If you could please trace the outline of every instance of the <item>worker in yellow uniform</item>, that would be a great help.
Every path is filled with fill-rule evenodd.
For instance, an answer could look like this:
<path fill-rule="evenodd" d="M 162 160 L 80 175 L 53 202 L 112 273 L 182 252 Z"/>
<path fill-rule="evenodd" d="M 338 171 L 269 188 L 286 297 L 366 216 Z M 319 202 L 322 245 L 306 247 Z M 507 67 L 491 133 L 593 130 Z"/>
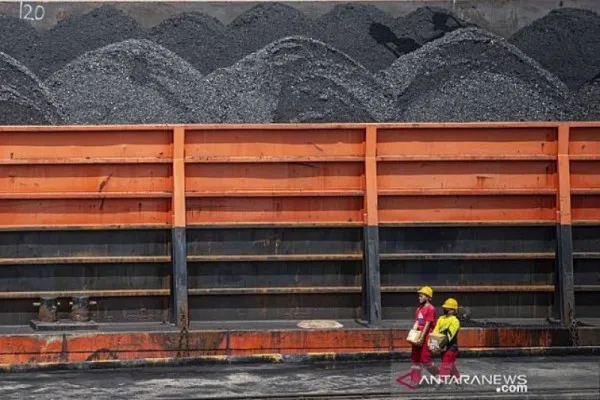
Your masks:
<path fill-rule="evenodd" d="M 458 311 L 458 301 L 452 298 L 448 298 L 443 304 L 442 307 L 444 314 L 438 318 L 437 322 L 434 328 L 433 333 L 445 336 L 440 345 L 442 359 L 439 376 L 453 376 L 459 379 L 460 375 L 456 365 L 456 360 L 458 356 L 458 332 L 460 329 L 460 322 L 456 315 Z"/>

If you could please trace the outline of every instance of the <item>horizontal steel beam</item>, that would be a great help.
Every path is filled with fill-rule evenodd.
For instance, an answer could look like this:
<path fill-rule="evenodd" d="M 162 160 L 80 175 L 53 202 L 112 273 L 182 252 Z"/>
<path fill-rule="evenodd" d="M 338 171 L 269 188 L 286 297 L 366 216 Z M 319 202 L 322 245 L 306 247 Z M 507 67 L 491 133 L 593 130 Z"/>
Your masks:
<path fill-rule="evenodd" d="M 578 259 L 600 259 L 600 252 L 573 252 L 573 258 Z"/>
<path fill-rule="evenodd" d="M 210 295 L 266 295 L 289 294 L 346 294 L 361 293 L 361 287 L 273 287 L 251 288 L 243 287 L 245 288 L 194 288 L 188 289 L 188 293 L 193 296 Z"/>
<path fill-rule="evenodd" d="M 269 261 L 278 262 L 309 261 L 357 261 L 363 258 L 361 254 L 268 254 L 266 255 L 188 255 L 187 260 L 191 262 L 271 262 Z"/>
<path fill-rule="evenodd" d="M 129 199 L 163 198 L 169 198 L 173 195 L 168 192 L 57 192 L 35 193 L 21 193 L 15 192 L 13 193 L 0 193 L 0 200 L 5 199 L 20 199 L 24 200 L 47 199 L 122 199 L 120 198 Z"/>
<path fill-rule="evenodd" d="M 100 157 L 98 158 L 31 158 L 9 159 L 4 159 L 0 158 L 0 165 L 53 165 L 102 164 L 168 164 L 172 163 L 172 159 L 166 158 L 136 157 Z"/>
<path fill-rule="evenodd" d="M 600 292 L 600 285 L 574 285 L 574 290 L 580 292 Z"/>
<path fill-rule="evenodd" d="M 258 157 L 228 156 L 207 156 L 205 157 L 186 157 L 184 162 L 189 164 L 200 163 L 283 163 L 306 162 L 361 162 L 365 159 L 361 156 L 262 156 Z"/>
<path fill-rule="evenodd" d="M 128 263 L 166 263 L 171 262 L 171 256 L 110 256 L 88 257 L 76 257 L 44 257 L 22 258 L 0 258 L 0 265 L 26 265 L 71 264 L 105 264 Z"/>
<path fill-rule="evenodd" d="M 240 288 L 193 288 L 188 290 L 189 294 L 194 296 L 207 295 L 251 295 L 296 294 L 316 294 L 361 293 L 361 287 L 343 287 L 270 287 L 250 288 L 246 287 Z M 477 285 L 473 286 L 435 286 L 434 289 L 437 292 L 447 293 L 452 292 L 478 292 L 485 293 L 508 292 L 550 292 L 554 291 L 554 285 Z M 381 293 L 414 293 L 418 290 L 418 286 L 381 286 Z"/>
<path fill-rule="evenodd" d="M 230 197 L 330 197 L 363 196 L 365 191 L 359 190 L 312 190 L 296 189 L 294 190 L 242 190 L 218 191 L 186 192 L 186 197 L 192 198 L 213 197 L 211 198 Z"/>
<path fill-rule="evenodd" d="M 552 160 L 556 160 L 556 157 L 552 155 L 539 154 L 464 154 L 442 155 L 410 154 L 412 155 L 392 155 L 378 156 L 376 160 L 383 162 L 404 162 L 425 161 L 434 162 L 457 161 L 531 161 Z"/>
<path fill-rule="evenodd" d="M 553 252 L 538 252 L 520 253 L 512 252 L 510 253 L 382 253 L 380 257 L 383 260 L 504 260 L 549 259 L 554 259 L 557 255 Z"/>
<path fill-rule="evenodd" d="M 547 196 L 556 194 L 556 189 L 501 189 L 490 189 L 486 188 L 472 189 L 457 189 L 419 188 L 417 189 L 385 189 L 379 190 L 378 195 L 381 196 L 413 196 L 417 195 L 428 196 L 480 196 L 478 195 L 485 196 L 491 195 L 498 196 L 521 195 L 542 195 Z"/>
<path fill-rule="evenodd" d="M 33 291 L 23 292 L 0 292 L 0 299 L 35 299 L 45 297 L 68 298 L 76 296 L 99 297 L 144 297 L 167 296 L 171 293 L 169 289 L 131 289 L 127 290 L 93 290 L 71 291 L 47 291 L 37 292 Z"/>

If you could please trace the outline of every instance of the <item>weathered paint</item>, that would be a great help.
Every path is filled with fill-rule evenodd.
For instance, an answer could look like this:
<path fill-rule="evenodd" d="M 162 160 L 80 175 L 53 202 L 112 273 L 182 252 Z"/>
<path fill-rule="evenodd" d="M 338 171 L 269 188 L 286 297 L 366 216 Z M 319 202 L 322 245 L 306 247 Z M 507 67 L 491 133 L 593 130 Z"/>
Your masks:
<path fill-rule="evenodd" d="M 188 271 L 186 255 L 186 231 L 184 227 L 174 227 L 172 231 L 173 259 L 171 275 L 172 282 L 171 285 L 171 321 L 175 323 L 178 328 L 187 327 L 189 320 L 188 291 Z"/>
<path fill-rule="evenodd" d="M 389 353 L 408 350 L 410 346 L 406 339 L 408 331 L 404 329 L 344 329 L 340 330 L 321 330 L 205 331 L 188 331 L 183 341 L 181 332 L 74 333 L 39 335 L 0 335 L 0 363 L 4 365 L 113 360 L 154 359 L 209 356 L 231 356 L 275 354 L 281 355 L 323 353 L 337 354 L 342 353 L 376 352 Z M 461 332 L 461 348 L 486 350 L 496 348 L 550 348 L 568 345 L 568 332 L 563 328 L 464 328 Z M 580 335 L 584 345 L 596 344 L 600 335 L 600 328 L 580 328 Z"/>
<path fill-rule="evenodd" d="M 306 285 L 282 279 L 267 287 L 189 287 L 198 317 L 218 314 L 222 303 L 228 313 L 244 313 L 240 304 L 248 305 L 248 316 L 285 317 L 328 315 L 355 317 L 357 290 L 364 291 L 363 312 L 369 320 L 377 320 L 377 297 L 380 245 L 388 271 L 396 260 L 501 260 L 507 265 L 514 260 L 558 260 L 560 280 L 549 282 L 542 273 L 535 280 L 506 283 L 479 281 L 461 275 L 459 282 L 435 282 L 440 292 L 461 293 L 495 313 L 507 313 L 508 303 L 493 305 L 502 293 L 510 293 L 523 315 L 538 316 L 551 302 L 550 293 L 558 286 L 565 323 L 565 304 L 572 303 L 574 289 L 593 293 L 597 284 L 572 285 L 573 257 L 594 258 L 593 250 L 572 253 L 567 225 L 600 224 L 600 189 L 597 174 L 600 158 L 599 123 L 534 123 L 438 124 L 310 124 L 65 127 L 0 127 L 0 184 L 0 229 L 16 231 L 79 228 L 81 240 L 93 229 L 113 227 L 125 229 L 143 226 L 175 228 L 164 252 L 114 254 L 107 249 L 76 254 L 70 250 L 41 255 L 40 263 L 56 271 L 68 271 L 48 257 L 70 258 L 65 264 L 92 263 L 95 257 L 107 257 L 106 263 L 173 262 L 172 276 L 148 281 L 148 286 L 133 278 L 126 287 L 65 287 L 59 278 L 42 291 L 33 291 L 31 282 L 23 282 L 0 295 L 23 311 L 26 299 L 45 294 L 65 296 L 81 293 L 104 297 L 112 307 L 118 302 L 155 301 L 152 320 L 160 320 L 163 310 L 157 299 L 173 294 L 182 305 L 186 303 L 187 249 L 197 271 L 204 262 L 338 262 L 365 261 L 365 276 L 331 282 L 315 278 Z M 266 232 L 275 227 L 297 227 L 311 225 L 326 230 L 335 226 L 364 227 L 365 236 L 337 252 L 332 249 L 341 243 L 305 241 L 306 252 L 285 245 L 285 240 L 267 235 L 250 243 L 219 241 L 228 226 L 233 232 L 243 226 L 264 227 Z M 514 241 L 501 237 L 504 248 L 459 232 L 456 237 L 444 236 L 445 228 L 429 228 L 422 240 L 410 241 L 408 225 L 433 224 L 459 224 L 467 231 L 474 226 L 503 224 L 522 227 L 507 229 Z M 379 290 L 385 294 L 393 316 L 407 318 L 405 296 L 416 282 L 404 283 L 396 276 Z M 14 269 L 17 264 L 33 270 L 38 254 L 20 245 L 5 253 L 0 242 L 1 265 Z M 215 228 L 215 239 L 204 237 L 188 246 L 183 235 L 192 227 Z M 560 226 L 549 240 L 543 227 L 532 241 L 524 237 L 527 224 Z M 380 225 L 403 224 L 391 238 Z M 66 176 L 71 169 L 78 181 L 71 184 Z M 103 309 L 99 315 L 113 315 L 119 311 Z M 127 321 L 134 313 L 121 313 Z M 155 257 L 152 261 L 134 257 Z"/>

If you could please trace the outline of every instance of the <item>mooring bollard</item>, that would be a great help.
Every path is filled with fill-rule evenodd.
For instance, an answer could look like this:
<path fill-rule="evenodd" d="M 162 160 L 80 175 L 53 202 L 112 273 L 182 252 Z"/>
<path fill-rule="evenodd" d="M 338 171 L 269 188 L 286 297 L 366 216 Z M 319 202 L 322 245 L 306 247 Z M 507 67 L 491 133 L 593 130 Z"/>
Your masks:
<path fill-rule="evenodd" d="M 54 322 L 58 322 L 57 310 L 60 303 L 58 302 L 56 297 L 42 297 L 40 302 L 34 302 L 33 305 L 39 308 L 38 317 L 40 322 L 46 322 L 44 323 Z"/>
<path fill-rule="evenodd" d="M 73 296 L 70 303 L 71 307 L 70 320 L 76 322 L 89 322 L 90 320 L 89 306 L 97 303 L 94 301 L 90 301 L 88 296 Z"/>

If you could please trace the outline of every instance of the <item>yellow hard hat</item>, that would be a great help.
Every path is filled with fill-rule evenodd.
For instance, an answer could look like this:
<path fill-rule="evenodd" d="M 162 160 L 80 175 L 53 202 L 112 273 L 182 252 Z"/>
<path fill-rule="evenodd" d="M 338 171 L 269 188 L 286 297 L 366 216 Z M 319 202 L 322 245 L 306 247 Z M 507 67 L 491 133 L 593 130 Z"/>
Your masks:
<path fill-rule="evenodd" d="M 419 289 L 418 293 L 420 294 L 424 294 L 430 297 L 430 298 L 433 297 L 433 292 L 432 288 L 428 286 L 425 286 L 420 289 Z"/>
<path fill-rule="evenodd" d="M 458 310 L 458 301 L 452 298 L 447 298 L 449 299 L 446 299 L 442 306 L 442 308 L 447 309 L 451 309 Z"/>

